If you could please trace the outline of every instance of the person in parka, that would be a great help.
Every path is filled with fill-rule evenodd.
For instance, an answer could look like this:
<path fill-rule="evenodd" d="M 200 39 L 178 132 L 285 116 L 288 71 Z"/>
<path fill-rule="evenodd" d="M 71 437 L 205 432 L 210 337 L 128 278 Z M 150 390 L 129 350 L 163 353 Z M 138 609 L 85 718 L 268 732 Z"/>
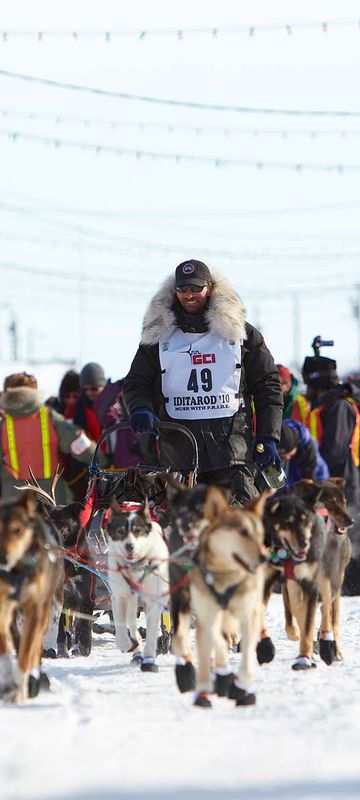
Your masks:
<path fill-rule="evenodd" d="M 276 445 L 280 438 L 283 403 L 278 370 L 260 332 L 246 321 L 244 304 L 225 278 L 200 261 L 192 259 L 181 263 L 176 269 L 175 275 L 167 278 L 151 301 L 144 318 L 141 342 L 124 383 L 124 402 L 130 416 L 129 423 L 135 432 L 150 432 L 156 428 L 156 420 L 179 422 L 189 428 L 196 438 L 199 450 L 199 482 L 227 486 L 237 501 L 243 504 L 258 494 L 255 484 L 255 463 L 261 470 L 274 463 L 280 468 L 281 464 Z M 177 433 L 161 433 L 162 465 L 185 474 L 190 470 L 191 460 L 186 437 Z M 252 407 L 256 416 L 256 433 L 254 438 Z"/>
<path fill-rule="evenodd" d="M 0 470 L 2 499 L 8 499 L 19 496 L 14 485 L 22 485 L 29 477 L 29 465 L 41 487 L 48 491 L 50 478 L 63 454 L 70 454 L 83 464 L 90 464 L 95 448 L 95 443 L 91 441 L 81 428 L 69 422 L 59 413 L 41 402 L 35 377 L 26 373 L 19 373 L 8 376 L 5 380 L 3 393 L 0 399 Z M 56 487 L 56 500 L 58 504 L 64 504 L 72 500 L 65 483 L 60 477 Z"/>

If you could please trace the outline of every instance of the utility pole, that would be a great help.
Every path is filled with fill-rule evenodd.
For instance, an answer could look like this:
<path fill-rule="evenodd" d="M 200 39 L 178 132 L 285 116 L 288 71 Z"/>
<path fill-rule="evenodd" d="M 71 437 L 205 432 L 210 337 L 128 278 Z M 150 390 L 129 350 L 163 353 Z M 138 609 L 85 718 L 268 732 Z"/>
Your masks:
<path fill-rule="evenodd" d="M 300 321 L 300 299 L 298 293 L 293 292 L 292 296 L 293 316 L 293 359 L 294 363 L 298 369 L 300 369 L 301 363 L 300 340 L 301 336 Z"/>
<path fill-rule="evenodd" d="M 11 343 L 11 359 L 16 362 L 18 359 L 18 338 L 17 323 L 14 317 L 12 317 L 8 329 L 10 335 Z"/>

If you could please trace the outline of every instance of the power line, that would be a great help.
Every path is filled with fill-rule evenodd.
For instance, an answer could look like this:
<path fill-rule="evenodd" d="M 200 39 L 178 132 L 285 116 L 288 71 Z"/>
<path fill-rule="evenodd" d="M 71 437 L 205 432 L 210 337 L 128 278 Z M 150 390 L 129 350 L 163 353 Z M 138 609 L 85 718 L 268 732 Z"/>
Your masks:
<path fill-rule="evenodd" d="M 105 43 L 109 43 L 114 39 L 121 37 L 135 37 L 140 40 L 154 36 L 175 36 L 181 41 L 186 35 L 209 35 L 216 39 L 220 34 L 245 34 L 251 37 L 260 32 L 284 32 L 289 35 L 298 30 L 317 30 L 326 34 L 330 28 L 343 27 L 359 27 L 360 19 L 338 19 L 330 20 L 324 19 L 320 21 L 288 22 L 222 26 L 161 28 L 116 29 L 94 30 L 85 29 L 61 30 L 29 30 L 9 29 L 0 31 L 0 35 L 5 43 L 11 38 L 16 37 L 35 38 L 40 43 L 46 38 L 69 38 L 76 42 L 81 38 L 101 38 Z"/>
<path fill-rule="evenodd" d="M 339 129 L 316 129 L 266 128 L 253 127 L 249 128 L 240 128 L 231 126 L 191 125 L 181 123 L 163 122 L 146 122 L 142 120 L 114 119 L 109 120 L 102 118 L 86 116 L 68 115 L 60 113 L 46 113 L 35 111 L 26 111 L 15 109 L 1 109 L 0 115 L 3 119 L 14 118 L 26 119 L 30 122 L 49 121 L 58 126 L 65 124 L 73 124 L 88 128 L 96 126 L 105 127 L 115 131 L 119 128 L 137 129 L 140 133 L 150 130 L 162 130 L 170 135 L 177 131 L 193 133 L 197 136 L 208 134 L 220 135 L 225 137 L 240 136 L 248 136 L 253 138 L 266 137 L 289 139 L 300 137 L 315 141 L 319 138 L 339 137 L 344 138 L 360 136 L 360 129 L 343 128 Z"/>
<path fill-rule="evenodd" d="M 99 143 L 92 143 L 34 134 L 29 134 L 25 132 L 5 129 L 0 129 L 0 135 L 5 136 L 15 143 L 21 139 L 46 145 L 51 145 L 55 148 L 65 147 L 78 149 L 84 152 L 90 152 L 96 154 L 104 153 L 117 156 L 130 156 L 137 160 L 144 159 L 156 162 L 160 160 L 171 161 L 178 164 L 183 163 L 196 163 L 218 167 L 229 167 L 254 168 L 258 170 L 270 169 L 283 170 L 289 170 L 299 173 L 305 171 L 311 171 L 333 173 L 356 172 L 360 171 L 360 164 L 347 164 L 339 163 L 325 164 L 299 161 L 288 162 L 237 159 L 218 156 L 210 156 L 192 155 L 184 153 L 172 153 L 151 151 L 138 148 L 125 148 Z"/>
<path fill-rule="evenodd" d="M 167 98 L 159 98 L 150 96 L 133 94 L 94 87 L 85 86 L 48 79 L 0 69 L 0 77 L 20 80 L 41 85 L 101 96 L 127 100 L 145 102 L 151 104 L 215 111 L 244 113 L 251 114 L 259 114 L 322 117 L 360 117 L 360 111 L 332 110 L 277 109 L 269 108 L 255 108 L 226 104 L 215 104 Z"/>

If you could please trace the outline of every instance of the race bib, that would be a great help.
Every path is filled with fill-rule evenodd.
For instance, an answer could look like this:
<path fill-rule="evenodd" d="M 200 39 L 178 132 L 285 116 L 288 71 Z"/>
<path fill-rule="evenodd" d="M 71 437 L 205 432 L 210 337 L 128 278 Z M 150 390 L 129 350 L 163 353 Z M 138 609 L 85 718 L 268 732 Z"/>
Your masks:
<path fill-rule="evenodd" d="M 179 422 L 187 420 L 219 418 L 232 416 L 239 410 L 240 396 L 239 392 L 241 372 L 241 342 L 221 339 L 218 335 L 207 332 L 202 334 L 185 333 L 177 329 L 169 339 L 160 341 L 159 346 L 159 354 L 162 373 L 162 391 L 164 396 L 168 415 Z"/>

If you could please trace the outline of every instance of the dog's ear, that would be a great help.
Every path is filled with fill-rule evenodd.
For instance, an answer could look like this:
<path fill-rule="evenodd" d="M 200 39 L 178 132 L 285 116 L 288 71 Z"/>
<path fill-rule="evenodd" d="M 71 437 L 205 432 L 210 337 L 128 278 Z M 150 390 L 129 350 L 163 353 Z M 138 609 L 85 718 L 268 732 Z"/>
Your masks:
<path fill-rule="evenodd" d="M 265 491 L 258 497 L 253 500 L 245 506 L 245 509 L 250 511 L 262 519 L 264 512 L 265 508 L 265 504 L 268 498 L 274 494 L 274 490 L 270 489 Z"/>
<path fill-rule="evenodd" d="M 69 503 L 67 507 L 66 508 L 66 512 L 69 517 L 70 518 L 78 522 L 80 521 L 80 514 L 81 512 L 84 508 L 82 504 L 82 503 L 76 501 L 76 502 Z"/>
<path fill-rule="evenodd" d="M 146 496 L 142 504 L 142 508 L 145 518 L 149 521 L 151 521 L 151 517 L 149 501 L 148 497 Z"/>
<path fill-rule="evenodd" d="M 346 484 L 346 480 L 344 478 L 340 477 L 329 477 L 327 480 L 332 483 L 338 486 L 343 489 L 344 489 Z"/>
<path fill-rule="evenodd" d="M 112 496 L 111 499 L 110 504 L 110 508 L 114 513 L 118 513 L 121 511 L 121 507 L 117 501 L 115 496 Z"/>
<path fill-rule="evenodd" d="M 27 513 L 30 517 L 34 517 L 36 510 L 36 495 L 30 490 L 25 490 L 21 495 L 19 500 L 17 504 L 25 509 Z"/>
<path fill-rule="evenodd" d="M 296 483 L 293 487 L 293 491 L 306 503 L 314 504 L 319 497 L 320 497 L 322 489 L 321 483 L 316 482 L 309 479 L 302 479 Z"/>
<path fill-rule="evenodd" d="M 229 506 L 225 497 L 221 490 L 216 487 L 212 486 L 207 491 L 204 507 L 204 516 L 211 525 L 229 508 Z"/>
<path fill-rule="evenodd" d="M 184 491 L 186 487 L 185 485 L 181 483 L 177 480 L 170 474 L 164 472 L 164 478 L 166 482 L 166 495 L 168 500 L 171 501 L 175 498 L 178 493 Z"/>

